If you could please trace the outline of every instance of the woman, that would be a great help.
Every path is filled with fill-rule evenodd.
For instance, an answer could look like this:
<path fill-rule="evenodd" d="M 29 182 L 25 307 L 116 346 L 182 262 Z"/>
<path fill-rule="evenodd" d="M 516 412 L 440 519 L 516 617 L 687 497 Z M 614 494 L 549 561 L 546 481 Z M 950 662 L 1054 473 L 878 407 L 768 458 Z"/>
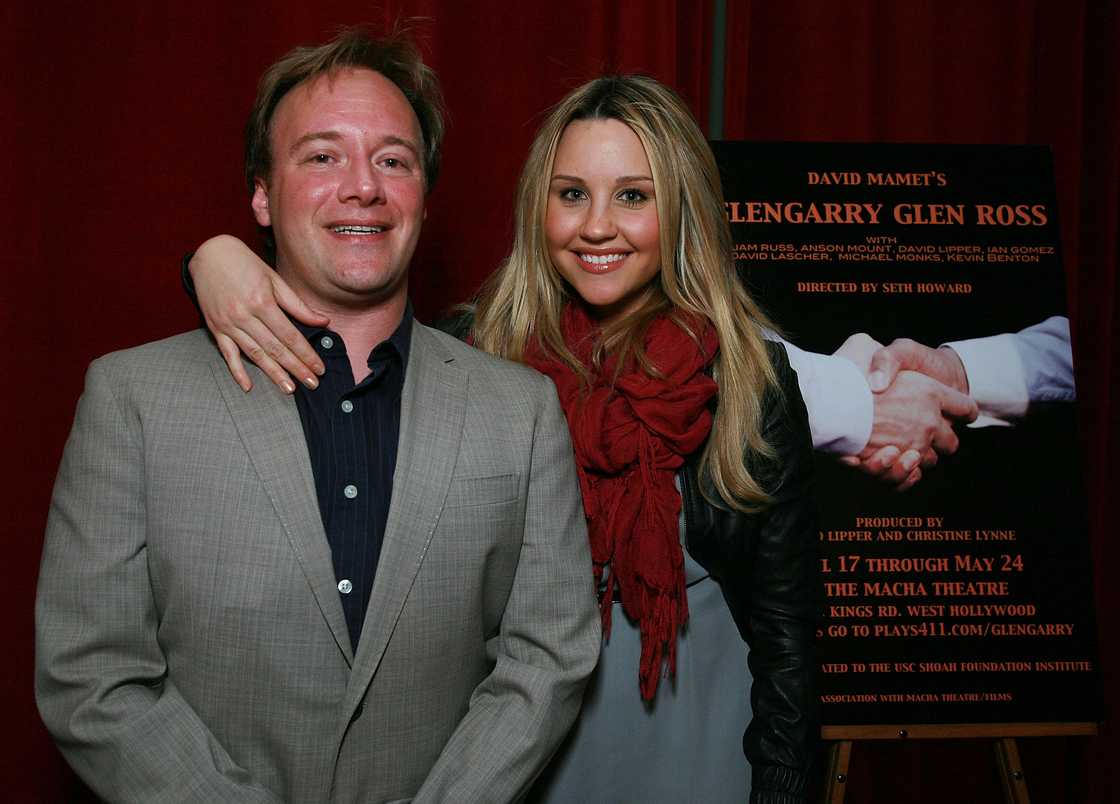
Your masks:
<path fill-rule="evenodd" d="M 519 184 L 513 252 L 482 289 L 472 314 L 455 323 L 480 348 L 533 366 L 554 379 L 573 435 L 607 640 L 578 725 L 533 794 L 542 801 L 744 801 L 803 801 L 816 732 L 812 639 L 816 607 L 815 527 L 808 492 L 812 452 L 805 410 L 783 348 L 762 338 L 768 323 L 736 278 L 715 158 L 684 104 L 671 90 L 644 76 L 599 78 L 575 90 L 552 111 L 534 141 Z M 225 237 L 202 248 L 191 264 L 200 303 L 234 368 L 237 351 L 227 333 L 258 355 L 276 344 L 264 321 L 283 332 L 283 318 L 270 302 L 258 315 L 219 312 L 218 297 L 277 296 L 296 317 L 306 316 L 277 277 L 242 245 Z"/>

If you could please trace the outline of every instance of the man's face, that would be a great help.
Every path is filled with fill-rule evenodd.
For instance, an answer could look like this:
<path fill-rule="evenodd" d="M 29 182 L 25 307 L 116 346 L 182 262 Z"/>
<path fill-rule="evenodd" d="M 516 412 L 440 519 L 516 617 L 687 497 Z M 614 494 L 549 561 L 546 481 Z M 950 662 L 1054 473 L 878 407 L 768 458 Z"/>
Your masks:
<path fill-rule="evenodd" d="M 381 74 L 365 69 L 349 69 L 296 86 L 280 101 L 273 115 L 271 132 L 272 170 L 267 179 L 258 178 L 252 205 L 258 224 L 272 226 L 277 248 L 277 271 L 307 302 L 325 309 L 358 309 L 403 296 L 407 293 L 407 271 L 425 216 L 425 182 L 422 159 L 422 136 L 417 118 L 401 91 Z"/>

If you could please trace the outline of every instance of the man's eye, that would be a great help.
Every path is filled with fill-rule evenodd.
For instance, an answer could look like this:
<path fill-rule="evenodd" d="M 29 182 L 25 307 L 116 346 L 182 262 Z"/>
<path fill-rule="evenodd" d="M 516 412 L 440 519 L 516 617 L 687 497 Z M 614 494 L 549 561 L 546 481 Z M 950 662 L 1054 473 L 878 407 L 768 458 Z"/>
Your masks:
<path fill-rule="evenodd" d="M 382 160 L 381 164 L 386 168 L 392 170 L 401 170 L 408 169 L 409 166 L 407 162 L 402 159 L 395 157 L 387 157 Z"/>
<path fill-rule="evenodd" d="M 311 156 L 310 161 L 316 164 L 328 164 L 334 159 L 331 155 L 323 153 L 317 153 Z"/>

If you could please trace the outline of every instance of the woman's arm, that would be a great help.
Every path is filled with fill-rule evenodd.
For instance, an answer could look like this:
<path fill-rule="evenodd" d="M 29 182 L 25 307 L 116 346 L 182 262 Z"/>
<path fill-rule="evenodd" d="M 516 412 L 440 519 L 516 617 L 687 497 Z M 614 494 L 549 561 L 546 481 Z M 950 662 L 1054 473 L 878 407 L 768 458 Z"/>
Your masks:
<path fill-rule="evenodd" d="M 329 319 L 308 307 L 274 271 L 240 240 L 230 235 L 220 235 L 204 242 L 189 261 L 188 270 L 195 291 L 194 299 L 234 378 L 245 391 L 251 390 L 252 383 L 241 359 L 242 352 L 286 393 L 295 391 L 293 376 L 310 388 L 316 388 L 324 367 L 318 355 L 284 313 L 310 326 L 327 326 Z"/>
<path fill-rule="evenodd" d="M 758 467 L 757 477 L 773 497 L 773 504 L 761 514 L 753 554 L 749 556 L 749 595 L 745 620 L 750 643 L 749 663 L 753 679 L 751 697 L 754 716 L 744 736 L 744 750 L 754 769 L 751 802 L 802 802 L 819 741 L 818 692 L 816 684 L 815 630 L 820 612 L 820 586 L 818 572 L 816 511 L 812 497 L 813 454 L 807 416 L 795 375 L 781 346 L 768 347 L 780 382 L 781 394 L 769 393 L 765 404 L 763 430 L 765 439 L 777 450 L 777 459 Z"/>

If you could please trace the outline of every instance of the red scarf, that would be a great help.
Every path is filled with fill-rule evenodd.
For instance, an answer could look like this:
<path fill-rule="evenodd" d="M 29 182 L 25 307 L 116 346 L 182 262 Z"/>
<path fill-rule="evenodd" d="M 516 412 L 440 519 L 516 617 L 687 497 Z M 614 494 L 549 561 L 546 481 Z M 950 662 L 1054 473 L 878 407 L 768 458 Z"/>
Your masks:
<path fill-rule="evenodd" d="M 565 344 L 592 374 L 590 389 L 571 368 L 531 344 L 525 362 L 553 379 L 569 424 L 584 503 L 597 588 L 602 587 L 603 572 L 609 565 L 608 582 L 600 597 L 603 631 L 609 635 L 612 603 L 616 587 L 626 615 L 639 623 L 642 647 L 639 674 L 641 697 L 651 701 L 657 689 L 663 660 L 667 656 L 671 674 L 675 672 L 677 632 L 688 616 L 683 553 L 679 536 L 680 495 L 674 484 L 675 471 L 706 441 L 712 423 L 708 403 L 717 392 L 716 382 L 704 372 L 718 350 L 718 337 L 709 323 L 698 326 L 699 343 L 664 315 L 651 324 L 644 342 L 646 355 L 662 374 L 660 379 L 650 377 L 632 361 L 616 376 L 617 359 L 610 358 L 595 372 L 591 360 L 599 329 L 579 304 L 567 304 L 560 323 Z"/>

